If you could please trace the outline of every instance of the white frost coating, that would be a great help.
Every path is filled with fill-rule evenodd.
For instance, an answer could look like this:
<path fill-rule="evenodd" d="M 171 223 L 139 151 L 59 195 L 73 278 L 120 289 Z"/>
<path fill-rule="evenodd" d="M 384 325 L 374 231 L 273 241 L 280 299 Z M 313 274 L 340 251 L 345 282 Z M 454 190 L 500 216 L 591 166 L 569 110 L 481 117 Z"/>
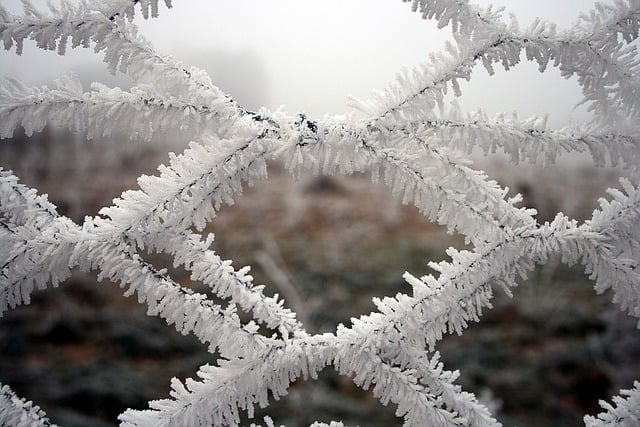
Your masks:
<path fill-rule="evenodd" d="M 597 417 L 589 416 L 585 416 L 584 420 L 587 427 L 634 427 L 640 425 L 640 382 L 635 381 L 633 389 L 620 391 L 620 396 L 613 397 L 613 405 L 605 401 L 600 401 L 601 407 L 607 411 L 599 413 Z M 621 397 L 626 395 L 626 398 Z"/>
<path fill-rule="evenodd" d="M 445 369 L 434 349 L 445 334 L 462 332 L 488 309 L 496 286 L 508 294 L 537 265 L 557 254 L 568 264 L 582 263 L 599 293 L 612 289 L 613 301 L 631 316 L 640 318 L 640 192 L 638 180 L 640 121 L 640 64 L 635 44 L 640 26 L 640 0 L 619 0 L 611 5 L 599 5 L 570 29 L 558 29 L 553 23 L 537 21 L 525 29 L 502 20 L 502 10 L 480 8 L 464 0 L 412 0 L 413 9 L 454 33 L 445 52 L 430 55 L 425 65 L 399 75 L 396 82 L 367 101 L 351 102 L 368 116 L 361 121 L 332 116 L 319 120 L 283 111 L 247 111 L 212 83 L 207 73 L 160 54 L 137 31 L 134 19 L 159 16 L 158 0 L 113 0 L 73 4 L 64 0 L 44 13 L 26 1 L 23 15 L 13 16 L 0 7 L 0 36 L 5 48 L 20 52 L 25 38 L 34 39 L 39 48 L 65 53 L 67 47 L 91 47 L 103 55 L 107 69 L 126 73 L 138 82 L 129 92 L 95 83 L 87 92 L 73 75 L 60 78 L 54 87 L 27 88 L 15 79 L 0 83 L 0 138 L 10 137 L 20 126 L 30 135 L 43 129 L 47 122 L 95 136 L 124 130 L 132 139 L 150 139 L 155 133 L 178 130 L 191 146 L 159 167 L 157 176 L 140 176 L 138 190 L 127 191 L 93 217 L 78 225 L 58 214 L 50 202 L 22 184 L 12 172 L 0 169 L 0 313 L 26 303 L 34 291 L 63 281 L 75 265 L 121 283 L 127 296 L 133 295 L 182 333 L 193 333 L 221 358 L 199 368 L 196 379 L 172 380 L 170 398 L 151 402 L 146 411 L 128 410 L 119 416 L 123 426 L 237 425 L 244 410 L 252 419 L 254 405 L 268 406 L 270 396 L 285 396 L 293 380 L 312 378 L 329 365 L 372 392 L 383 404 L 394 403 L 405 426 L 500 426 L 487 408 L 455 382 L 459 374 Z M 429 218 L 465 236 L 471 250 L 448 249 L 449 261 L 429 264 L 436 275 L 403 275 L 412 292 L 373 300 L 378 310 L 339 326 L 335 332 L 311 336 L 279 297 L 267 297 L 244 268 L 237 271 L 210 248 L 212 237 L 198 234 L 225 204 L 231 204 L 246 184 L 267 177 L 266 160 L 281 159 L 294 176 L 306 169 L 324 174 L 368 172 Z M 478 147 L 484 154 L 501 150 L 513 162 L 553 163 L 562 153 L 589 152 L 596 165 L 621 165 L 629 176 L 583 225 L 559 212 L 551 223 L 537 224 L 534 210 L 519 206 L 522 197 L 507 198 L 507 191 L 471 165 L 467 155 Z M 468 113 L 442 103 L 447 90 L 460 96 L 459 79 L 470 79 L 478 61 L 492 74 L 495 66 L 511 69 L 523 53 L 543 71 L 552 64 L 565 76 L 576 76 L 583 90 L 583 100 L 595 114 L 595 121 L 564 129 L 548 129 L 545 117 L 522 118 L 504 113 L 490 119 L 483 112 Z M 166 253 L 230 305 L 221 307 L 202 295 L 181 287 L 137 253 L 141 249 Z M 589 425 L 638 424 L 638 383 L 597 416 L 584 418 Z M 34 416 L 35 425 L 47 425 L 43 414 L 4 387 L 0 399 L 0 416 L 13 421 Z M 253 316 L 247 324 L 241 323 L 237 307 Z M 342 426 L 341 421 L 313 426 Z"/>
<path fill-rule="evenodd" d="M 50 423 L 44 412 L 36 405 L 31 402 L 19 397 L 11 390 L 9 386 L 0 384 L 0 425 L 4 426 L 19 427 L 56 427 L 55 424 Z"/>

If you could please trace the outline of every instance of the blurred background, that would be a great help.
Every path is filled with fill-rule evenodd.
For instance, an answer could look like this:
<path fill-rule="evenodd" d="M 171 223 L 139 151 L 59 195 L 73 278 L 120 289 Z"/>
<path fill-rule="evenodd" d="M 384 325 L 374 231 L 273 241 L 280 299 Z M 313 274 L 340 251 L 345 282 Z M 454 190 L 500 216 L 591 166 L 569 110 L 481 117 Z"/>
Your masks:
<path fill-rule="evenodd" d="M 173 11 L 161 8 L 160 18 L 139 22 L 141 31 L 160 51 L 208 70 L 214 82 L 249 109 L 285 107 L 288 112 L 304 112 L 312 118 L 349 112 L 345 105 L 348 94 L 367 99 L 373 89 L 384 87 L 402 67 L 419 65 L 430 51 L 440 51 L 451 33 L 410 12 L 410 4 L 387 0 L 258 0 L 214 1 L 175 2 Z M 268 293 L 281 293 L 311 332 L 335 331 L 336 325 L 375 309 L 370 298 L 410 291 L 400 276 L 407 270 L 418 276 L 429 272 L 426 262 L 444 259 L 447 246 L 464 247 L 463 238 L 446 232 L 391 196 L 387 187 L 372 184 L 367 175 L 291 178 L 280 165 L 272 163 L 268 180 L 247 189 L 234 206 L 224 207 L 207 230 L 216 234 L 215 251 L 238 267 L 251 264 L 256 283 L 266 283 Z M 497 291 L 494 307 L 460 337 L 446 337 L 439 346 L 446 368 L 461 370 L 460 384 L 486 401 L 505 425 L 571 426 L 581 424 L 582 414 L 598 412 L 598 400 L 610 397 L 640 378 L 640 342 L 634 322 L 609 304 L 610 295 L 596 296 L 591 283 L 579 267 L 569 268 L 555 260 L 535 271 L 510 300 Z M 96 283 L 94 274 L 77 273 L 58 288 L 34 293 L 31 305 L 14 309 L 0 318 L 0 381 L 44 408 L 54 422 L 64 426 L 107 426 L 116 424 L 117 415 L 128 407 L 146 408 L 148 400 L 167 397 L 170 377 L 192 377 L 200 364 L 214 362 L 198 340 L 180 335 L 162 320 L 146 316 L 146 308 L 123 296 L 116 284 Z M 21 134 L 0 143 L 0 166 L 13 170 L 26 184 L 48 195 L 62 213 L 81 223 L 85 215 L 94 215 L 124 190 L 137 187 L 136 179 L 141 173 L 152 174 L 170 151 L 180 152 L 189 142 L 158 137 L 150 142 L 130 141 L 125 137 L 87 141 L 84 135 L 48 127 L 30 139 Z M 510 166 L 500 156 L 473 159 L 477 167 L 525 198 L 525 205 L 539 209 L 538 222 L 550 221 L 558 210 L 580 220 L 588 218 L 608 186 L 615 186 L 620 170 L 594 167 L 583 157 L 568 157 L 544 171 L 534 166 Z M 491 114 L 516 109 L 522 117 L 548 113 L 553 128 L 589 120 L 587 112 L 573 107 L 581 98 L 577 82 L 563 79 L 554 68 L 541 75 L 534 64 L 524 62 L 508 73 L 498 70 L 493 77 L 477 67 L 470 83 L 461 85 L 463 96 L 459 101 L 466 111 L 481 107 Z M 279 423 L 298 427 L 315 421 L 343 420 L 348 425 L 401 425 L 394 412 L 329 368 L 317 380 L 293 384 L 289 395 L 258 415 L 269 414 Z M 53 78 L 73 70 L 88 88 L 92 80 L 129 88 L 127 76 L 107 74 L 99 56 L 88 50 L 70 50 L 65 57 L 39 50 L 29 42 L 20 58 L 12 51 L 0 51 L 0 74 L 14 76 L 31 85 L 49 84 Z M 594 5 L 592 1 L 509 1 L 507 6 L 525 26 L 538 15 L 566 26 Z M 172 269 L 170 258 L 155 254 L 149 257 L 157 267 L 168 267 L 175 280 L 205 293 L 184 271 Z M 19 1 L 2 2 L 12 13 L 21 10 Z"/>

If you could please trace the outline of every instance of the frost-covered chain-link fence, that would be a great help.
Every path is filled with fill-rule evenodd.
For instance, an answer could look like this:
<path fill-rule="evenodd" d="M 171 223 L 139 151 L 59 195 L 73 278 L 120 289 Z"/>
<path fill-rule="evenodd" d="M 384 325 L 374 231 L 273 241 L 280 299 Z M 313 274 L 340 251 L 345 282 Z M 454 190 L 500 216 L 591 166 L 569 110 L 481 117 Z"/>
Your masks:
<path fill-rule="evenodd" d="M 197 371 L 196 379 L 172 380 L 170 398 L 149 402 L 149 411 L 127 410 L 119 418 L 123 426 L 200 425 L 238 425 L 243 410 L 252 418 L 254 408 L 286 394 L 293 380 L 312 378 L 329 365 L 373 393 L 383 404 L 394 403 L 406 426 L 500 425 L 487 408 L 455 383 L 458 373 L 444 369 L 435 346 L 445 333 L 461 332 L 490 306 L 495 287 L 508 294 L 535 266 L 558 254 L 568 264 L 582 263 L 599 293 L 612 289 L 613 301 L 631 316 L 640 317 L 640 279 L 637 269 L 640 253 L 640 192 L 638 186 L 640 87 L 638 57 L 634 42 L 639 34 L 640 0 L 621 0 L 601 6 L 564 31 L 549 22 L 535 21 L 528 29 L 502 19 L 502 11 L 478 7 L 461 0 L 413 0 L 412 9 L 452 30 L 453 38 L 444 52 L 431 55 L 423 66 L 400 74 L 397 81 L 368 101 L 353 100 L 352 106 L 364 112 L 365 119 L 334 117 L 318 120 L 282 111 L 247 111 L 213 84 L 204 70 L 189 68 L 157 51 L 137 33 L 133 18 L 158 16 L 158 0 L 114 0 L 76 4 L 64 1 L 43 12 L 25 1 L 24 14 L 15 17 L 0 8 L 0 32 L 5 48 L 21 51 L 24 39 L 34 39 L 39 47 L 64 53 L 67 45 L 89 47 L 102 54 L 109 71 L 121 70 L 139 83 L 128 91 L 95 83 L 87 93 L 73 76 L 60 77 L 55 87 L 29 88 L 14 80 L 5 80 L 0 89 L 0 137 L 10 137 L 21 126 L 28 135 L 43 129 L 47 122 L 94 136 L 123 131 L 133 139 L 149 139 L 155 133 L 178 129 L 191 146 L 159 168 L 159 175 L 139 177 L 139 190 L 126 191 L 108 207 L 79 224 L 57 213 L 56 207 L 5 169 L 0 171 L 0 313 L 28 302 L 33 291 L 61 283 L 75 266 L 114 281 L 183 334 L 193 334 L 208 346 L 212 360 Z M 238 270 L 210 249 L 213 237 L 198 234 L 225 203 L 231 203 L 244 185 L 267 177 L 266 159 L 281 159 L 294 176 L 307 169 L 324 174 L 367 172 L 414 205 L 428 218 L 464 235 L 472 250 L 448 250 L 450 261 L 430 264 L 438 276 L 403 275 L 413 292 L 374 300 L 378 310 L 353 320 L 350 327 L 339 325 L 335 332 L 311 335 L 278 297 L 267 297 L 244 268 Z M 507 198 L 507 191 L 467 164 L 468 153 L 477 148 L 484 152 L 502 151 L 514 163 L 525 161 L 548 165 L 564 152 L 589 152 L 597 165 L 621 165 L 628 176 L 587 222 L 579 223 L 560 212 L 551 222 L 537 223 L 534 210 L 519 206 L 521 197 Z M 501 115 L 491 120 L 481 113 L 465 114 L 444 102 L 448 90 L 460 96 L 459 79 L 470 80 L 473 67 L 480 62 L 492 74 L 494 65 L 509 69 L 520 61 L 522 52 L 543 71 L 551 64 L 567 76 L 576 76 L 594 120 L 578 127 L 550 130 L 543 120 Z M 639 384 L 624 392 L 597 417 L 584 417 L 587 425 L 636 425 L 640 420 Z M 155 269 L 141 254 L 141 249 L 166 254 L 229 305 L 224 306 L 175 282 L 165 271 Z M 0 414 L 3 425 L 50 425 L 42 411 L 2 386 Z M 241 321 L 238 308 L 253 317 L 248 323 Z"/>

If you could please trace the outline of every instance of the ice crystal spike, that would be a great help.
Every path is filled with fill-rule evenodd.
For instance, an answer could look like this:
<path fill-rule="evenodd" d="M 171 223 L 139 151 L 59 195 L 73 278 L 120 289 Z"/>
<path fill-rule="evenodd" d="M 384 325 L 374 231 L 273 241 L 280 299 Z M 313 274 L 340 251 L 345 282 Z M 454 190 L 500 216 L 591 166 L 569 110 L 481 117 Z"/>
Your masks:
<path fill-rule="evenodd" d="M 183 334 L 194 334 L 219 359 L 198 369 L 197 379 L 172 380 L 168 398 L 150 402 L 148 410 L 126 410 L 119 418 L 122 426 L 187 426 L 238 425 L 242 411 L 252 417 L 254 408 L 285 395 L 294 379 L 314 377 L 329 364 L 363 388 L 370 388 L 382 404 L 394 403 L 405 426 L 496 426 L 501 424 L 475 397 L 454 383 L 459 374 L 445 369 L 434 348 L 446 333 L 460 333 L 490 308 L 494 284 L 509 293 L 535 266 L 557 253 L 567 264 L 582 263 L 600 292 L 612 289 L 613 301 L 631 316 L 640 317 L 640 191 L 638 184 L 640 117 L 640 64 L 636 47 L 640 24 L 640 0 L 621 0 L 598 6 L 569 29 L 558 29 L 555 24 L 537 19 L 529 28 L 520 28 L 515 19 L 503 22 L 503 10 L 477 7 L 465 0 L 412 0 L 411 8 L 454 34 L 445 52 L 430 55 L 421 67 L 400 73 L 397 80 L 368 100 L 351 100 L 367 117 L 358 121 L 338 116 L 319 119 L 283 111 L 248 111 L 215 85 L 204 70 L 188 67 L 160 53 L 138 32 L 135 21 L 167 14 L 157 0 L 63 1 L 43 11 L 25 0 L 23 14 L 14 16 L 0 6 L 0 37 L 5 48 L 21 53 L 25 39 L 33 39 L 38 47 L 64 55 L 68 48 L 90 47 L 103 56 L 106 69 L 126 73 L 137 83 L 128 91 L 95 83 L 87 92 L 73 75 L 60 78 L 54 87 L 29 87 L 8 78 L 0 85 L 0 138 L 10 137 L 21 126 L 29 136 L 49 123 L 93 136 L 124 132 L 133 139 L 150 139 L 155 133 L 178 129 L 190 146 L 158 169 L 158 175 L 139 177 L 139 189 L 128 191 L 80 225 L 59 214 L 46 198 L 23 184 L 11 171 L 0 169 L 0 313 L 30 302 L 31 293 L 65 280 L 74 266 L 114 281 Z M 412 292 L 374 300 L 377 311 L 352 319 L 351 327 L 339 326 L 334 333 L 310 334 L 278 296 L 268 297 L 244 268 L 238 269 L 211 250 L 212 236 L 202 236 L 199 231 L 242 191 L 244 183 L 266 178 L 266 158 L 280 159 L 294 175 L 304 168 L 327 174 L 365 172 L 381 178 L 408 203 L 413 203 L 426 217 L 464 235 L 472 250 L 448 250 L 450 260 L 430 264 L 438 277 L 404 274 Z M 620 165 L 628 176 L 586 223 L 581 224 L 560 213 L 549 223 L 537 224 L 534 210 L 519 206 L 521 196 L 507 198 L 507 191 L 470 165 L 467 154 L 477 147 L 484 154 L 502 150 L 511 162 L 553 163 L 561 153 L 590 152 L 596 165 Z M 541 72 L 556 66 L 565 77 L 576 76 L 583 92 L 583 101 L 594 114 L 595 120 L 571 129 L 549 130 L 546 117 L 522 118 L 504 113 L 491 120 L 483 111 L 468 113 L 443 101 L 448 91 L 461 96 L 460 79 L 472 79 L 475 65 L 482 64 L 492 75 L 496 66 L 509 70 L 524 57 L 537 63 Z M 137 250 L 144 248 L 166 253 L 229 305 L 224 307 L 172 280 L 164 270 L 156 270 Z M 2 385 L 0 392 L 0 425 L 51 425 L 43 412 Z M 640 414 L 637 382 L 632 390 L 624 390 L 596 417 L 584 417 L 588 425 L 638 424 Z M 244 323 L 236 308 L 249 313 L 252 319 Z M 342 426 L 338 421 L 313 425 Z"/>

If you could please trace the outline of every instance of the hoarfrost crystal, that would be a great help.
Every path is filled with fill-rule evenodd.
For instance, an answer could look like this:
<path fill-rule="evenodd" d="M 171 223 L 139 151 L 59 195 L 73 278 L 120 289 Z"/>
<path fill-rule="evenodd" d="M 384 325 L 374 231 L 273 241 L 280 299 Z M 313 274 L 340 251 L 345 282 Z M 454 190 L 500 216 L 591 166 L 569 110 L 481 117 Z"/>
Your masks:
<path fill-rule="evenodd" d="M 460 0 L 413 0 L 412 9 L 454 32 L 445 52 L 430 55 L 424 66 L 400 74 L 397 81 L 371 99 L 350 101 L 367 116 L 359 121 L 336 116 L 319 120 L 282 111 L 248 111 L 214 85 L 206 73 L 160 54 L 138 33 L 135 19 L 159 16 L 158 0 L 120 0 L 73 3 L 63 0 L 45 12 L 24 1 L 24 14 L 15 16 L 0 7 L 0 35 L 5 48 L 22 52 L 25 38 L 35 40 L 39 48 L 65 53 L 68 47 L 90 47 L 103 55 L 107 69 L 126 73 L 138 83 L 128 91 L 96 84 L 86 93 L 74 75 L 59 78 L 54 87 L 31 88 L 9 78 L 0 85 L 0 138 L 11 137 L 20 126 L 30 135 L 50 123 L 95 136 L 125 130 L 132 139 L 150 139 L 154 133 L 177 129 L 191 142 L 188 149 L 158 168 L 158 175 L 139 177 L 140 189 L 129 191 L 80 225 L 57 213 L 55 206 L 26 186 L 10 171 L 0 170 L 0 313 L 29 302 L 32 292 L 64 281 L 76 265 L 115 282 L 182 333 L 196 335 L 219 360 L 201 367 L 196 379 L 172 380 L 170 397 L 149 403 L 149 411 L 128 410 L 119 417 L 122 426 L 237 425 L 243 410 L 252 418 L 254 405 L 268 406 L 268 395 L 283 396 L 296 378 L 313 378 L 329 365 L 365 389 L 370 387 L 383 404 L 394 403 L 405 426 L 500 426 L 489 410 L 455 384 L 458 374 L 445 369 L 435 348 L 439 340 L 449 332 L 461 333 L 490 307 L 495 285 L 508 293 L 535 267 L 558 253 L 567 264 L 583 263 L 598 292 L 613 289 L 613 301 L 631 316 L 640 317 L 640 192 L 638 185 L 640 102 L 639 60 L 635 45 L 640 27 L 640 0 L 618 0 L 611 4 L 601 4 L 566 31 L 540 19 L 527 28 L 503 21 L 501 9 L 482 8 Z M 451 261 L 429 264 L 439 275 L 418 277 L 408 273 L 403 276 L 414 292 L 374 300 L 377 311 L 352 320 L 352 327 L 340 325 L 334 333 L 311 335 L 278 297 L 266 297 L 245 269 L 238 270 L 210 249 L 212 237 L 197 234 L 247 183 L 266 178 L 266 159 L 281 159 L 294 175 L 305 169 L 324 174 L 366 172 L 381 178 L 408 203 L 413 203 L 426 217 L 464 235 L 472 250 L 448 250 Z M 520 207 L 521 197 L 507 198 L 507 191 L 470 165 L 466 155 L 476 147 L 485 153 L 502 150 L 512 162 L 553 163 L 562 153 L 589 152 L 596 163 L 623 166 L 628 177 L 583 225 L 559 212 L 552 222 L 537 224 L 534 210 Z M 497 65 L 507 70 L 519 63 L 522 53 L 543 71 L 549 66 L 558 67 L 565 77 L 576 76 L 594 120 L 579 127 L 556 130 L 547 128 L 545 117 L 526 119 L 504 113 L 491 120 L 484 112 L 464 113 L 455 105 L 445 105 L 446 93 L 462 94 L 458 81 L 471 79 L 474 66 L 481 63 L 491 75 Z M 172 280 L 137 253 L 140 248 L 166 253 L 230 305 L 225 308 Z M 19 398 L 5 385 L 0 396 L 0 420 L 7 425 L 50 425 L 42 410 Z M 584 417 L 588 425 L 638 425 L 638 383 L 596 417 Z M 253 321 L 243 325 L 235 307 L 251 314 Z M 264 336 L 258 324 L 269 330 Z"/>

